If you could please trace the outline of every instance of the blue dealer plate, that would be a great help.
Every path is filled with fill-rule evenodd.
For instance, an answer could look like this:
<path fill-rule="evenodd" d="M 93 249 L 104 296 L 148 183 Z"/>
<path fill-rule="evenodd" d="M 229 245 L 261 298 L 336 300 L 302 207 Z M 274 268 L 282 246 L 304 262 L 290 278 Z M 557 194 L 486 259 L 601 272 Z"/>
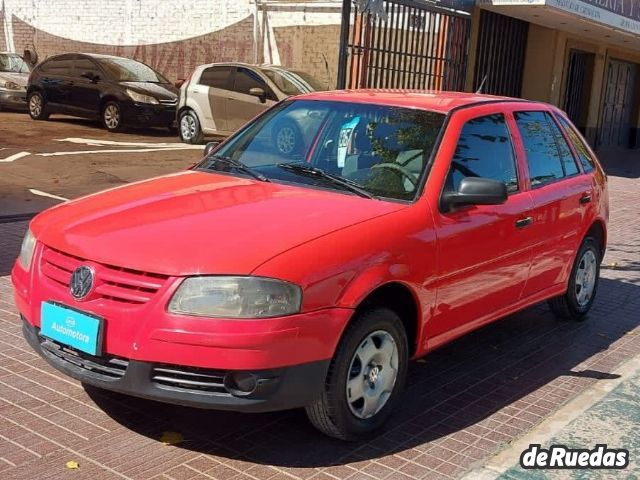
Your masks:
<path fill-rule="evenodd" d="M 49 338 L 62 344 L 69 346 L 86 353 L 97 356 L 101 354 L 101 345 L 102 319 L 59 304 L 50 302 L 43 302 L 41 309 L 41 335 Z"/>

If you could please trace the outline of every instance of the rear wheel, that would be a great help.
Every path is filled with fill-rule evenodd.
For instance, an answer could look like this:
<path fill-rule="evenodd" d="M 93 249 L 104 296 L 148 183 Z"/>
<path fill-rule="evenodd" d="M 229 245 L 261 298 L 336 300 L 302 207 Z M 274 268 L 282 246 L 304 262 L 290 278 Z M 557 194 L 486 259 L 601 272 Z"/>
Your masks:
<path fill-rule="evenodd" d="M 204 136 L 202 132 L 199 120 L 196 114 L 193 110 L 185 110 L 180 114 L 179 123 L 179 133 L 182 141 L 189 144 L 197 144 L 202 143 Z"/>
<path fill-rule="evenodd" d="M 108 131 L 115 132 L 122 130 L 123 122 L 121 110 L 119 104 L 113 101 L 110 101 L 105 104 L 102 111 L 102 121 L 103 125 Z"/>
<path fill-rule="evenodd" d="M 596 295 L 600 271 L 601 253 L 595 237 L 586 237 L 577 253 L 570 277 L 567 290 L 565 294 L 549 300 L 549 306 L 557 317 L 577 321 L 584 320 L 593 303 Z"/>
<path fill-rule="evenodd" d="M 28 100 L 28 108 L 29 114 L 33 120 L 45 120 L 50 116 L 46 111 L 46 103 L 42 94 L 36 91 L 30 94 Z"/>
<path fill-rule="evenodd" d="M 307 415 L 314 426 L 327 435 L 344 440 L 354 440 L 366 438 L 383 425 L 391 413 L 404 387 L 408 360 L 408 346 L 406 333 L 400 319 L 396 313 L 386 308 L 375 308 L 362 313 L 351 323 L 340 342 L 328 372 L 324 392 L 316 402 L 306 407 Z"/>

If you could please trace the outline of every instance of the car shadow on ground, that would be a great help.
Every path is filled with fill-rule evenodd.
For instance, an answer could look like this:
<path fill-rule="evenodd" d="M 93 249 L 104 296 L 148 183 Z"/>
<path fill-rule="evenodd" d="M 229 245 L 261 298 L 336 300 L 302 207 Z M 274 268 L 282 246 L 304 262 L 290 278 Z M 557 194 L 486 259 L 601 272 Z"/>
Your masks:
<path fill-rule="evenodd" d="M 180 142 L 177 132 L 172 132 L 167 128 L 157 127 L 159 128 L 143 127 L 131 127 L 128 126 L 113 135 L 118 135 L 122 134 L 127 135 L 145 136 L 152 137 L 173 138 L 176 142 Z M 50 122 L 54 122 L 72 125 L 82 126 L 96 129 L 106 134 L 109 134 L 102 125 L 99 120 L 84 119 L 80 118 L 61 116 L 52 115 L 49 119 Z"/>
<path fill-rule="evenodd" d="M 128 397 L 87 386 L 86 391 L 100 408 L 123 426 L 150 438 L 159 439 L 164 431 L 176 431 L 185 438 L 179 447 L 222 457 L 274 466 L 307 468 L 332 466 L 380 457 L 410 449 L 481 423 L 490 428 L 483 420 L 559 377 L 586 377 L 595 381 L 618 378 L 610 373 L 577 366 L 611 345 L 640 324 L 640 286 L 617 280 L 601 279 L 599 295 L 586 322 L 557 322 L 544 303 L 520 312 L 459 339 L 411 365 L 407 388 L 387 428 L 366 442 L 346 443 L 324 437 L 308 423 L 303 410 L 263 414 L 245 414 L 201 410 Z"/>

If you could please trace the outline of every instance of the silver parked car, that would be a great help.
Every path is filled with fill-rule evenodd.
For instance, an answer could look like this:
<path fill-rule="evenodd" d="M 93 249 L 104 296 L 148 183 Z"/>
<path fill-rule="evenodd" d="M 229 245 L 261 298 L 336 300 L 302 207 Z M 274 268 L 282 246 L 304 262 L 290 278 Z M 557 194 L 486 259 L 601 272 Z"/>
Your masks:
<path fill-rule="evenodd" d="M 0 52 L 0 109 L 11 109 L 25 111 L 27 110 L 26 92 L 28 79 L 30 72 L 30 67 L 19 54 Z"/>
<path fill-rule="evenodd" d="M 292 96 L 319 90 L 326 90 L 326 86 L 322 84 L 307 73 L 270 65 L 252 65 L 240 63 L 217 63 L 198 66 L 187 81 L 181 85 L 178 112 L 179 135 L 184 143 L 199 143 L 207 136 L 229 136 L 250 120 L 278 102 Z M 289 153 L 301 147 L 302 136 L 300 124 L 293 119 L 289 119 L 273 130 L 273 141 L 283 153 Z"/>

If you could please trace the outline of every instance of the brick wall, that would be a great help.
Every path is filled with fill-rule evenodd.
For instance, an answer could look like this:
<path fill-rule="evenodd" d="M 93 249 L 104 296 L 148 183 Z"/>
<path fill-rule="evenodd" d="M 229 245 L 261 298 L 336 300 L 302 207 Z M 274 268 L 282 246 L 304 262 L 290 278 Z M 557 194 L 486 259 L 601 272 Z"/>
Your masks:
<path fill-rule="evenodd" d="M 111 54 L 134 58 L 150 65 L 172 80 L 186 77 L 196 65 L 219 61 L 240 61 L 253 63 L 257 51 L 257 61 L 275 63 L 306 71 L 331 87 L 335 86 L 339 40 L 340 0 L 330 0 L 318 8 L 318 2 L 311 3 L 279 0 L 273 7 L 263 0 L 258 19 L 258 46 L 254 48 L 254 25 L 255 5 L 252 0 L 111 0 L 99 3 L 94 0 L 30 0 L 4 0 L 5 14 L 10 22 L 10 33 L 16 52 L 21 53 L 27 48 L 35 49 L 40 61 L 54 54 L 69 52 L 85 52 Z M 0 47 L 4 46 L 6 34 L 0 29 Z M 329 65 L 329 75 L 325 64 L 325 56 Z"/>

